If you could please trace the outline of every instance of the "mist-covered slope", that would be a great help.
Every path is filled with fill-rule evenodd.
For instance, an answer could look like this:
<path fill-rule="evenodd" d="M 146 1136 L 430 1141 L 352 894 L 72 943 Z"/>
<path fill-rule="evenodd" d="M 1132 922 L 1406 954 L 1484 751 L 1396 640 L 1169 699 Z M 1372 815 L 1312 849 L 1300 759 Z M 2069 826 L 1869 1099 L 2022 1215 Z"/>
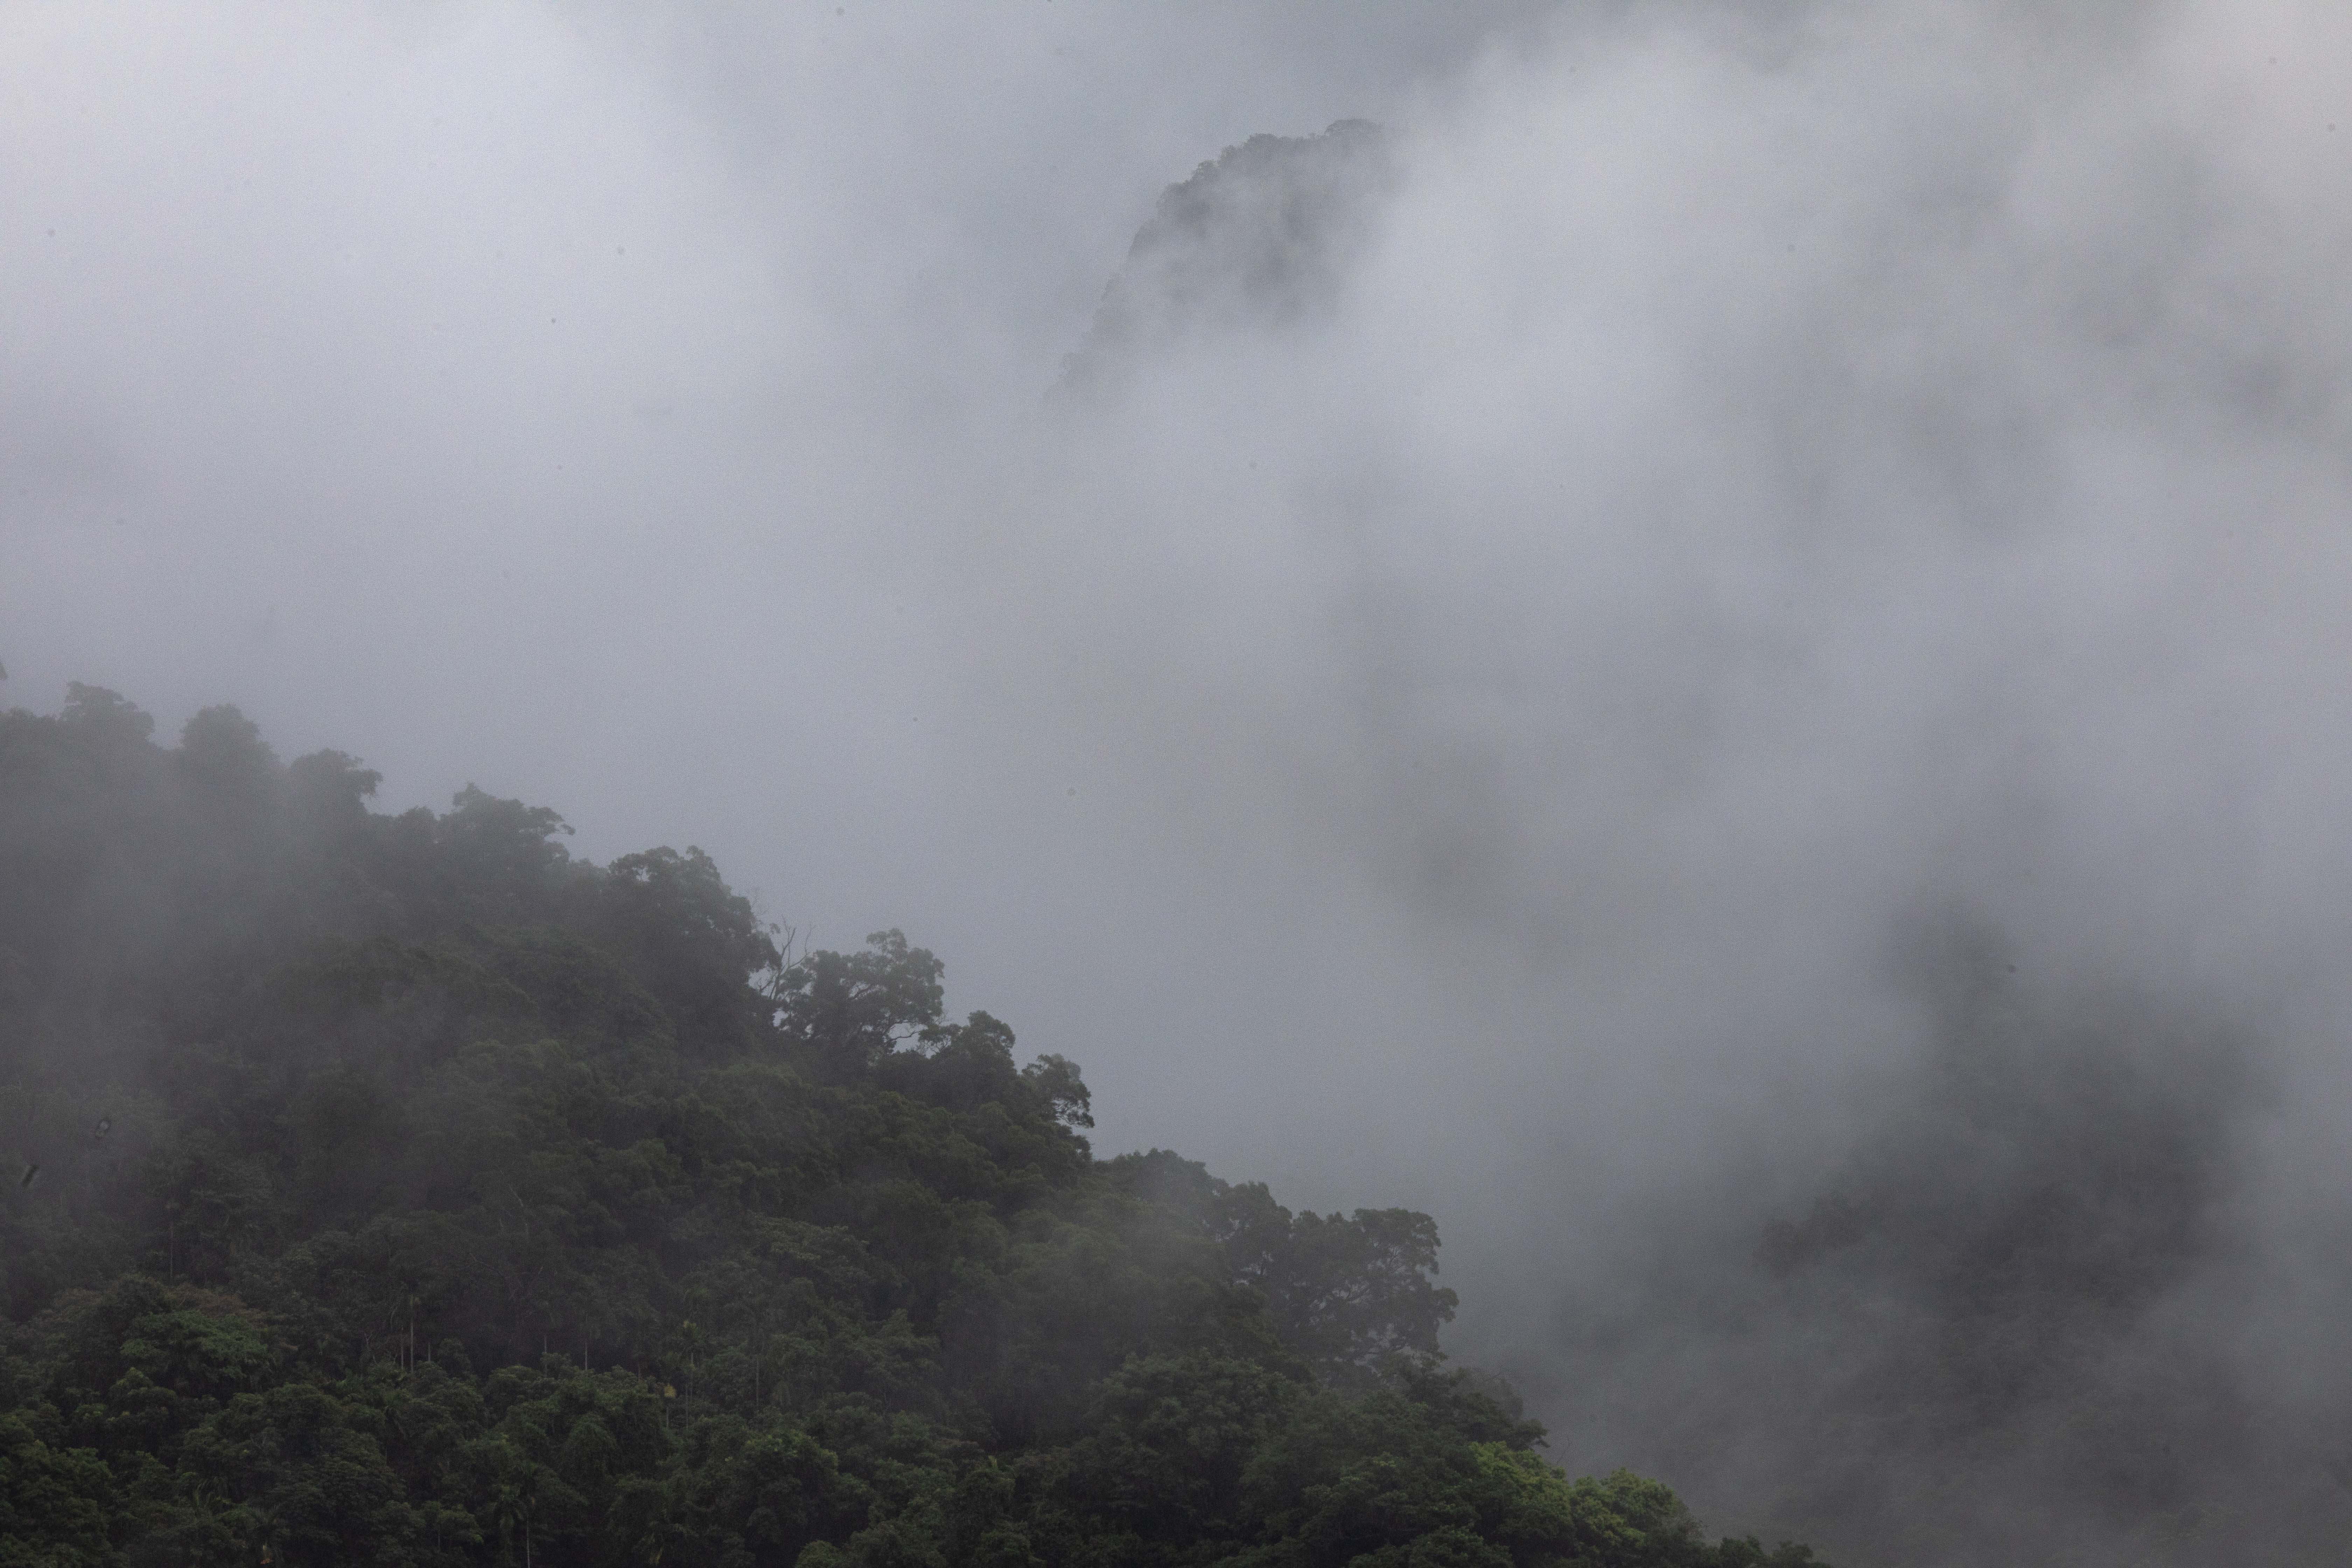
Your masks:
<path fill-rule="evenodd" d="M 0 1207 L 0 1563 L 795 1563 L 1731 1564 L 1811 1561 L 1740 1541 L 1708 1548 L 1671 1491 L 1626 1473 L 1573 1483 L 1533 1452 L 1543 1437 L 1500 1384 L 1442 1366 L 1434 1226 L 1404 1209 L 1300 1215 L 1164 1151 L 1096 1161 L 1078 1069 L 1055 1056 L 1016 1066 L 1012 1032 L 986 1014 L 942 1017 L 940 962 L 893 931 L 852 953 L 793 951 L 695 849 L 574 860 L 554 813 L 467 790 L 447 812 L 371 813 L 375 775 L 334 752 L 282 765 L 235 710 L 207 709 L 165 750 L 145 715 L 112 693 L 79 686 L 59 716 L 0 715 L 0 1138 L 13 1159 Z"/>
<path fill-rule="evenodd" d="M 1263 792 L 1307 796 L 1296 838 L 1412 905 L 1435 947 L 1470 932 L 1489 984 L 1423 1047 L 1507 1080 L 1481 1108 L 1535 1153 L 1471 1199 L 1491 1216 L 1477 1261 L 1516 1280 L 1494 1345 L 1580 1462 L 1632 1456 L 1697 1497 L 1859 1561 L 1918 1563 L 2330 1563 L 2352 1525 L 2352 1404 L 2344 1375 L 2341 887 L 2305 888 L 2341 835 L 2340 713 L 2305 683 L 2336 662 L 2334 612 L 2285 607 L 2339 558 L 2342 353 L 2255 321 L 2339 308 L 2323 268 L 2256 289 L 2240 222 L 2199 217 L 2178 169 L 2148 157 L 2058 201 L 2036 186 L 2065 163 L 2006 120 L 1986 149 L 1915 154 L 1948 183 L 1875 191 L 1807 173 L 1789 210 L 1734 213 L 1782 181 L 1750 119 L 1666 168 L 1680 194 L 1631 206 L 1651 231 L 1630 241 L 1611 195 L 1628 125 L 1681 137 L 1652 76 L 1631 72 L 1607 110 L 1559 81 L 1491 124 L 1478 160 L 1428 136 L 1255 137 L 1169 189 L 1111 287 L 1072 376 L 1097 364 L 1085 437 L 1177 459 L 1153 471 L 1184 503 L 1131 502 L 1129 537 L 1199 563 L 1192 591 L 1258 640 L 1213 663 L 1233 710 L 1262 720 Z M 1775 271 L 1810 242 L 1792 215 L 1848 202 L 1885 273 L 1808 298 Z M 1491 334 L 1476 356 L 1391 339 L 1468 255 L 1494 272 L 1456 297 Z M 1562 103 L 1590 119 L 1546 161 L 1518 149 Z M 1679 355 L 1690 384 L 1621 426 L 1622 410 Z M 1531 1068 L 1490 1042 L 1524 1024 L 1513 1003 L 1544 1016 Z M 1317 581 L 1266 610 L 1244 581 L 1249 567 Z M 2168 153 L 2225 189 L 2218 152 L 2179 132 Z M 2265 493 L 2307 462 L 2329 473 L 2306 502 Z M 2093 27 L 2075 42 L 2119 72 L 2132 51 Z M 1263 428 L 1304 426 L 1286 467 Z M 2275 555 L 2206 559 L 2260 533 Z M 1653 295 L 1634 267 L 1690 273 Z M 2106 124 L 2102 103 L 2052 144 Z"/>
<path fill-rule="evenodd" d="M 1118 274 L 1109 280 L 1083 342 L 1066 363 L 1060 390 L 1066 395 L 1097 391 L 1117 379 L 1122 364 L 1216 332 L 1275 331 L 1328 313 L 1350 268 L 1370 247 L 1380 199 L 1394 184 L 1391 139 L 1383 128 L 1365 121 L 1341 121 L 1317 136 L 1295 137 L 1259 134 L 1226 150 L 1162 193 L 1151 218 L 1139 229 Z"/>
<path fill-rule="evenodd" d="M 293 752 L 362 742 L 406 805 L 443 806 L 467 779 L 573 811 L 593 859 L 688 838 L 835 939 L 903 924 L 1038 1048 L 1084 1059 L 1105 1148 L 1176 1147 L 1314 1207 L 1427 1210 L 1443 1224 L 1455 1355 L 1508 1374 L 1569 1470 L 1660 1475 L 1708 1520 L 1811 1541 L 1843 1563 L 2334 1564 L 2351 1533 L 2352 916 L 2352 7 L 2314 0 L 1529 6 L 746 8 L 699 15 L 538 6 L 320 22 L 157 11 L 127 51 L 112 10 L 25 7 L 0 64 L 8 241 L 0 403 L 0 650 L 26 705 L 53 711 L 79 675 L 183 719 L 232 692 Z M 205 1046 L 214 974 L 136 872 L 101 928 L 156 988 L 120 1026 L 180 1007 Z M 187 902 L 236 915 L 231 833 L 162 825 Z M 1285 136 L 1360 115 L 1385 124 L 1376 179 L 1350 184 Z M 429 845 L 349 889 L 394 916 L 441 879 Z M 79 952 L 38 904 L 16 946 Z M 1045 395 L 1076 347 L 1110 373 Z M 564 920 L 614 923 L 602 893 Z"/>
<path fill-rule="evenodd" d="M 1832 1534 L 1842 1556 L 1886 1563 L 2320 1563 L 2334 1561 L 2352 1510 L 2340 1478 L 2350 1426 L 2325 1375 L 2297 1376 L 2261 1321 L 2278 1264 L 2254 1222 L 2279 1089 L 2265 1044 L 2227 1017 L 2088 976 L 2033 977 L 1992 931 L 1939 921 L 1908 966 L 1936 1029 L 1925 1058 L 1900 1077 L 1824 1180 L 1757 1224 L 1757 1201 L 1719 1184 L 1644 1210 L 1654 1243 L 1627 1276 L 1570 1280 L 1559 1353 L 1589 1447 L 1614 1447 L 1783 1525 Z M 2293 1329 L 2305 1347 L 2330 1342 L 2322 1323 Z"/>

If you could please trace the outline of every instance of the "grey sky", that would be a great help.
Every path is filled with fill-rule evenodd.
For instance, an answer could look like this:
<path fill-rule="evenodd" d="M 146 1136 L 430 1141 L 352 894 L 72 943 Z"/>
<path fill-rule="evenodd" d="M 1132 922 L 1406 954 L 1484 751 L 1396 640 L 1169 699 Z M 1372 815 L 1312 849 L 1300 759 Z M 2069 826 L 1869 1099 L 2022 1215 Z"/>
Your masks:
<path fill-rule="evenodd" d="M 1683 1193 L 1731 1233 L 1806 1194 L 1872 1126 L 1934 1025 L 1888 967 L 1905 924 L 1955 910 L 2002 931 L 2027 984 L 2194 999 L 2258 1034 L 2278 1082 L 2248 1235 L 2334 1224 L 2295 1196 L 2341 1170 L 2343 936 L 2352 906 L 2345 265 L 2352 207 L 2352 14 L 2289 0 L 2151 6 L 1088 6 L 364 7 L 308 12 L 16 7 L 0 26 L 0 698 L 51 710 L 69 679 L 117 687 L 173 727 L 205 703 L 239 703 L 286 755 L 334 745 L 384 771 L 384 805 L 439 804 L 466 782 L 562 809 L 589 856 L 695 841 L 778 917 L 832 946 L 894 924 L 948 960 L 952 997 L 1085 1064 L 1108 1149 L 1169 1143 L 1300 1204 L 1410 1203 L 1438 1214 L 1468 1302 L 1458 1344 L 1537 1367 L 1576 1272 Z M 1190 340 L 1075 411 L 1045 397 L 1159 191 L 1253 132 L 1306 134 L 1351 116 L 1395 129 L 1402 183 L 1327 316 L 1290 329 Z M 2262 1335 L 2343 1285 L 2299 1275 Z"/>

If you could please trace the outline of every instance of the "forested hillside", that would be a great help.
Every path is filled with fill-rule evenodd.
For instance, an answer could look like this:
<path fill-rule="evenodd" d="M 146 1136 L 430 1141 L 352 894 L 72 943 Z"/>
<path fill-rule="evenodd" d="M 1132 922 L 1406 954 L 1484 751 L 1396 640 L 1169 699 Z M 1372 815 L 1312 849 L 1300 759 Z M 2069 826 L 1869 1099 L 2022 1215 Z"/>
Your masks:
<path fill-rule="evenodd" d="M 697 850 L 654 849 L 597 867 L 569 856 L 556 814 L 467 789 L 446 814 L 371 812 L 375 775 L 334 752 L 281 763 L 233 709 L 206 710 L 168 750 L 145 715 L 112 693 L 79 686 L 58 716 L 0 715 L 0 1564 L 174 1563 L 1285 1564 L 1284 1568 L 1806 1563 L 1804 1549 L 1706 1542 L 1665 1487 L 1628 1474 L 1571 1481 L 1539 1457 L 1542 1435 L 1499 1384 L 1443 1364 L 1435 1227 L 1407 1210 L 1298 1215 L 1166 1152 L 1096 1160 L 1079 1069 L 1051 1055 L 1021 1065 L 1011 1030 L 985 1014 L 943 1017 L 940 962 L 892 931 L 852 953 L 794 951 Z"/>

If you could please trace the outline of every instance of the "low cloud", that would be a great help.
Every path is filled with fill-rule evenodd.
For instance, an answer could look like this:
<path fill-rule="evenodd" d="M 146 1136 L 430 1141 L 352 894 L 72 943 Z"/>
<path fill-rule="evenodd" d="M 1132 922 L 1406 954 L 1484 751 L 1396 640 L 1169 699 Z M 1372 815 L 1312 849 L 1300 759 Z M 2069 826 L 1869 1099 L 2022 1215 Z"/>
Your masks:
<path fill-rule="evenodd" d="M 390 804 L 441 799 L 468 780 L 562 808 L 592 855 L 690 840 L 821 942 L 896 924 L 947 957 L 955 994 L 1087 1066 L 1106 1148 L 1169 1143 L 1300 1203 L 1429 1207 L 1465 1301 L 1455 1348 L 1520 1378 L 1573 1462 L 1653 1464 L 1715 1515 L 1916 1562 L 2183 1554 L 2251 1512 L 2284 1553 L 2352 1502 L 2315 1452 L 2347 1391 L 2305 1377 L 2338 1314 L 2347 841 L 2345 255 L 2347 28 L 2316 5 L 2062 8 L 1985 3 L 1915 8 L 1662 6 L 1321 25 L 1087 10 L 916 25 L 863 12 L 699 24 L 530 11 L 281 32 L 244 17 L 126 55 L 99 22 L 22 19 L 12 114 L 4 409 L 0 622 L 13 700 L 53 708 L 68 677 L 121 688 L 166 718 L 235 700 L 289 753 L 334 744 L 384 770 Z M 1258 293 L 1271 234 L 1311 254 Z"/>

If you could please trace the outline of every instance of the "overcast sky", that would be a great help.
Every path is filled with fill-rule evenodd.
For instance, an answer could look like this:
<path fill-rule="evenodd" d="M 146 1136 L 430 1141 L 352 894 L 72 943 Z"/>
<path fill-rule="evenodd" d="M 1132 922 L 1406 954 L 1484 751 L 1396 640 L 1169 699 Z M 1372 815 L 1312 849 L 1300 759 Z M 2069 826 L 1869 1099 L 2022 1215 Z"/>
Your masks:
<path fill-rule="evenodd" d="M 1832 1166 L 1929 1026 L 1889 966 L 1900 931 L 1954 910 L 2000 930 L 2028 978 L 2098 974 L 2246 1019 L 2296 1088 L 2275 1140 L 2291 1173 L 2335 1162 L 2352 827 L 2346 334 L 2352 327 L 2352 12 L 2314 0 L 2167 5 L 1143 6 L 1138 5 L 8 7 L 0 29 L 0 699 L 53 711 L 72 679 L 120 689 L 172 731 L 204 704 L 237 703 L 286 756 L 334 746 L 383 772 L 383 806 L 440 805 L 465 783 L 562 810 L 595 859 L 659 842 L 702 845 L 769 914 L 832 946 L 894 924 L 948 961 L 951 997 L 1084 1064 L 1108 1151 L 1166 1143 L 1317 1206 L 1405 1202 L 1439 1215 L 1471 1344 L 1508 1359 L 1552 1332 L 1564 1274 L 1625 1194 L 1747 1173 L 1759 1210 Z M 1115 395 L 1073 409 L 1045 396 L 1160 190 L 1254 132 L 1305 135 L 1355 116 L 1393 128 L 1399 183 L 1325 315 L 1160 353 Z"/>

